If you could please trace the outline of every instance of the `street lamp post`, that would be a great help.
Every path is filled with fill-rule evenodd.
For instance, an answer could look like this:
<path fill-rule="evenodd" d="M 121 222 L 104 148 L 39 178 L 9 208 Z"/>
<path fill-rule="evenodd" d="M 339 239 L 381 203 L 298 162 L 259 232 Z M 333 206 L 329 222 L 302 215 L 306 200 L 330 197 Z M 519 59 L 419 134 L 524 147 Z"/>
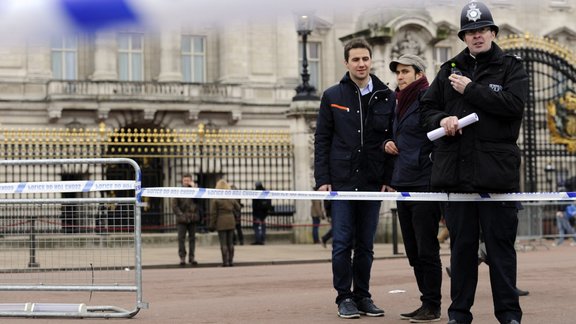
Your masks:
<path fill-rule="evenodd" d="M 318 95 L 317 97 L 315 87 L 309 84 L 310 76 L 308 70 L 307 47 L 307 41 L 308 37 L 314 28 L 314 19 L 313 15 L 307 14 L 297 16 L 296 26 L 298 35 L 302 37 L 302 83 L 296 89 L 296 95 L 293 99 L 293 101 L 313 100 L 319 100 Z"/>
<path fill-rule="evenodd" d="M 302 176 L 297 176 L 294 182 L 294 190 L 299 191 L 310 190 L 314 182 L 310 171 L 314 169 L 310 158 L 314 153 L 309 142 L 310 138 L 314 133 L 315 125 L 314 121 L 317 117 L 320 105 L 320 99 L 316 94 L 316 89 L 309 83 L 310 77 L 308 70 L 307 45 L 308 35 L 310 35 L 314 29 L 314 20 L 312 15 L 295 15 L 296 29 L 299 37 L 302 36 L 302 65 L 301 69 L 302 83 L 296 89 L 296 94 L 293 98 L 286 116 L 291 119 L 290 128 L 292 135 L 294 158 L 294 173 Z M 309 224 L 309 218 L 310 202 L 303 200 L 294 200 L 295 213 L 293 219 L 294 226 L 293 229 L 294 241 L 300 243 L 310 243 L 312 236 L 309 227 L 303 225 Z"/>

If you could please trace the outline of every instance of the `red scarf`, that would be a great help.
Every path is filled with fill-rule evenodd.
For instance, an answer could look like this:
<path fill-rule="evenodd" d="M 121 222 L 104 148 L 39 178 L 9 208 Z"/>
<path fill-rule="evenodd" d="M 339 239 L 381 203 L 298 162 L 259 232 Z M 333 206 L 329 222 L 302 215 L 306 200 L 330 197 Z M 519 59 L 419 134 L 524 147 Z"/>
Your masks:
<path fill-rule="evenodd" d="M 397 118 L 401 119 L 413 102 L 418 99 L 420 93 L 428 88 L 429 84 L 426 76 L 423 76 L 417 80 L 416 80 L 409 85 L 403 90 L 397 90 Z"/>

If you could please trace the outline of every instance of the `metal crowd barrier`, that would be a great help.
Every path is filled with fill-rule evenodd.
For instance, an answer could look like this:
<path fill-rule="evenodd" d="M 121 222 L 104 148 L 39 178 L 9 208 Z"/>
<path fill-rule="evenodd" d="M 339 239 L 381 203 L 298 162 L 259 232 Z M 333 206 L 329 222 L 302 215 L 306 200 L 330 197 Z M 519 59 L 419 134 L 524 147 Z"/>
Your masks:
<path fill-rule="evenodd" d="M 544 240 L 551 239 L 557 239 L 559 236 L 556 225 L 556 213 L 560 212 L 564 213 L 565 207 L 572 203 L 568 201 L 564 201 L 546 202 L 541 201 L 537 202 L 532 202 L 522 203 L 523 209 L 519 210 L 518 217 L 519 220 L 517 238 L 524 249 L 528 246 L 535 248 L 538 245 L 548 247 L 547 245 L 543 244 Z"/>
<path fill-rule="evenodd" d="M 519 210 L 518 214 L 518 218 L 517 241 L 522 249 L 525 250 L 529 247 L 535 248 L 536 244 L 547 247 L 542 241 L 544 237 L 543 232 L 544 207 L 547 203 L 530 202 L 522 203 L 522 209 Z"/>
<path fill-rule="evenodd" d="M 0 316 L 25 317 L 125 318 L 134 317 L 140 309 L 149 307 L 142 299 L 141 218 L 141 171 L 137 163 L 131 159 L 113 158 L 105 159 L 0 160 L 0 171 L 13 176 L 4 175 L 0 185 L 0 300 Z M 106 179 L 107 169 L 120 166 L 131 170 L 135 178 L 115 181 L 103 180 L 55 181 L 54 175 L 70 174 L 72 170 L 91 179 Z M 36 168 L 49 169 L 52 179 L 38 179 Z M 118 298 L 116 293 L 135 294 L 135 302 L 126 302 L 127 298 Z M 126 305 L 105 305 L 113 300 Z M 35 182 L 28 182 L 17 177 L 30 178 Z M 20 172 L 5 172 L 16 169 Z"/>

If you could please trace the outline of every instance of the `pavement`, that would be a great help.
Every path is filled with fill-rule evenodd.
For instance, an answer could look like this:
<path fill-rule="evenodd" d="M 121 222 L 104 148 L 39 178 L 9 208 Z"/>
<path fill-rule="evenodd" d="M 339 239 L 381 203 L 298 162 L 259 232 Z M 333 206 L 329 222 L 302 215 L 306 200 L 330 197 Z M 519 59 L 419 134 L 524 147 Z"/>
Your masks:
<path fill-rule="evenodd" d="M 349 321 L 337 318 L 331 279 L 330 246 L 324 248 L 318 244 L 290 244 L 273 242 L 263 246 L 244 245 L 236 247 L 236 266 L 232 268 L 221 268 L 219 245 L 198 246 L 196 254 L 200 266 L 179 269 L 175 246 L 148 246 L 143 248 L 144 285 L 145 299 L 150 302 L 150 309 L 145 309 L 135 318 L 138 323 L 276 323 L 343 323 Z M 574 286 L 576 271 L 574 265 L 576 248 L 567 241 L 562 246 L 554 247 L 551 240 L 518 241 L 518 287 L 531 293 L 520 299 L 524 315 L 522 324 L 565 324 L 574 322 L 573 302 L 576 298 Z M 375 244 L 375 259 L 372 272 L 371 291 L 376 304 L 384 308 L 386 312 L 385 318 L 363 317 L 353 323 L 393 323 L 404 324 L 408 322 L 399 318 L 400 313 L 410 311 L 419 306 L 419 293 L 410 267 L 403 253 L 403 245 L 399 244 L 397 254 L 392 244 Z M 473 309 L 474 323 L 496 323 L 489 280 L 489 268 L 482 264 L 479 269 L 479 279 Z M 450 280 L 444 271 L 442 290 L 442 323 L 448 322 L 447 309 L 450 303 Z M 441 258 L 444 266 L 450 265 L 449 243 L 441 244 Z"/>
<path fill-rule="evenodd" d="M 320 244 L 298 244 L 276 243 L 273 242 L 265 245 L 235 245 L 234 266 L 268 265 L 279 264 L 313 263 L 330 262 L 331 258 L 331 246 L 329 245 L 325 248 Z M 144 245 L 142 249 L 142 269 L 180 268 L 176 244 L 165 244 Z M 221 254 L 219 245 L 202 245 L 196 247 L 195 259 L 198 263 L 197 267 L 219 267 L 222 263 Z M 398 245 L 398 254 L 394 254 L 394 248 L 392 244 L 375 244 L 374 248 L 375 259 L 404 258 L 402 243 Z M 442 251 L 448 254 L 448 248 L 446 244 Z M 185 267 L 192 267 L 188 263 Z"/>
<path fill-rule="evenodd" d="M 252 245 L 248 243 L 244 245 L 235 245 L 234 266 L 270 265 L 279 264 L 320 263 L 331 261 L 331 246 L 329 241 L 325 247 L 320 244 L 299 244 L 289 243 L 289 234 L 281 232 L 268 234 L 268 241 L 266 245 Z M 177 244 L 175 232 L 167 234 L 143 234 L 142 263 L 143 269 L 181 268 L 177 251 Z M 220 248 L 215 233 L 197 234 L 195 259 L 199 264 L 193 267 L 220 267 L 222 263 Z M 405 258 L 403 242 L 398 242 L 395 247 L 393 243 L 374 243 L 374 259 L 379 260 L 401 258 Z M 519 252 L 535 249 L 539 247 L 549 249 L 552 245 L 552 241 L 548 242 L 544 240 L 518 241 L 517 248 Z M 442 256 L 450 256 L 449 241 L 440 244 Z M 247 242 L 250 242 L 251 235 L 247 235 Z M 192 267 L 189 263 L 183 267 Z M 569 241 L 564 245 L 569 245 Z"/>
<path fill-rule="evenodd" d="M 325 324 L 351 321 L 338 318 L 336 314 L 335 295 L 332 285 L 330 246 L 325 248 L 318 244 L 294 244 L 273 240 L 266 245 L 236 245 L 235 268 L 221 267 L 219 244 L 203 244 L 202 237 L 196 251 L 197 266 L 180 267 L 176 244 L 171 238 L 176 235 L 167 234 L 161 239 L 152 240 L 145 236 L 142 250 L 143 280 L 143 301 L 150 306 L 141 310 L 130 322 L 141 324 L 171 323 L 278 324 L 306 323 Z M 550 240 L 518 242 L 518 288 L 530 291 L 529 295 L 520 299 L 524 315 L 522 324 L 559 324 L 574 323 L 574 303 L 576 292 L 573 288 L 576 276 L 575 258 L 576 248 L 567 243 L 555 248 Z M 392 244 L 376 243 L 375 248 L 375 259 L 372 270 L 370 291 L 376 304 L 385 309 L 386 315 L 382 318 L 362 317 L 352 322 L 359 324 L 389 323 L 394 324 L 408 323 L 399 317 L 400 313 L 411 311 L 420 306 L 420 297 L 412 271 L 403 253 L 403 245 L 399 245 L 397 254 Z M 110 292 L 79 292 L 70 296 L 57 292 L 43 291 L 36 295 L 25 290 L 21 296 L 12 291 L 0 292 L 0 300 L 31 300 L 39 302 L 83 302 L 89 305 L 112 305 L 128 309 L 134 308 L 134 294 Z M 479 269 L 479 278 L 473 310 L 475 324 L 495 323 L 488 267 L 482 264 Z M 450 280 L 444 271 L 442 289 L 442 323 L 448 322 L 447 309 L 450 304 Z M 41 323 L 62 324 L 63 319 L 1 318 L 3 324 Z M 64 323 L 111 323 L 109 319 L 76 319 L 64 319 Z M 449 245 L 441 244 L 441 258 L 444 266 L 449 265 Z"/>

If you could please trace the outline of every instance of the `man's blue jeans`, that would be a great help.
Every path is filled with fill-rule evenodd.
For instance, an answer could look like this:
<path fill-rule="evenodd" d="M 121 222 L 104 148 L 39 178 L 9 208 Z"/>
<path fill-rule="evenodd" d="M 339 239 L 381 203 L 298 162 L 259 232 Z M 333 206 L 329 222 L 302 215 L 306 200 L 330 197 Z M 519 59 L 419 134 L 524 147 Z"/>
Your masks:
<path fill-rule="evenodd" d="M 260 244 L 264 244 L 266 239 L 266 225 L 265 220 L 261 220 L 254 218 L 253 221 L 253 227 L 255 239 L 255 243 Z"/>
<path fill-rule="evenodd" d="M 321 218 L 319 217 L 312 217 L 313 224 L 312 231 L 313 242 L 316 243 L 320 243 L 319 234 L 319 227 L 321 222 Z"/>
<path fill-rule="evenodd" d="M 564 215 L 562 212 L 562 216 L 556 218 L 558 231 L 559 236 L 555 243 L 557 244 L 555 245 L 561 245 L 564 241 L 566 233 L 567 234 L 571 235 L 575 243 L 576 241 L 576 236 L 574 228 L 572 226 L 569 221 Z"/>
<path fill-rule="evenodd" d="M 379 218 L 381 201 L 346 201 L 334 200 L 332 204 L 332 219 L 333 241 L 332 260 L 333 284 L 338 293 L 336 300 L 337 304 L 345 298 L 359 299 L 365 297 L 371 297 L 369 290 L 369 284 L 373 255 L 373 245 Z"/>

